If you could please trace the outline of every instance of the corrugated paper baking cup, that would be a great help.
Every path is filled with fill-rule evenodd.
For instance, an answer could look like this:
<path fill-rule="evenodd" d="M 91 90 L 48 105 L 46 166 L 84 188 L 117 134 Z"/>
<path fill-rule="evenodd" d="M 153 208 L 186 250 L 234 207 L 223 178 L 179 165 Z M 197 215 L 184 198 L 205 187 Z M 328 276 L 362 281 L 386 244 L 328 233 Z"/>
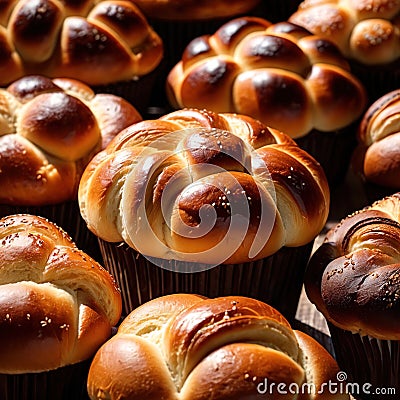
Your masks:
<path fill-rule="evenodd" d="M 359 400 L 398 400 L 400 397 L 400 341 L 392 340 L 382 340 L 367 336 L 362 336 L 356 333 L 340 329 L 331 323 L 328 323 L 336 358 L 340 367 L 347 375 L 349 382 L 354 383 L 348 387 L 353 397 Z"/>
<path fill-rule="evenodd" d="M 38 373 L 10 374 L 0 374 L 0 398 L 3 400 L 89 400 L 86 387 L 87 377 L 91 360 L 87 360 L 80 363 L 60 368 L 50 371 Z"/>
<path fill-rule="evenodd" d="M 143 256 L 124 243 L 110 243 L 99 239 L 100 247 L 104 260 L 104 266 L 115 278 L 121 289 L 123 300 L 123 314 L 127 314 L 139 305 L 159 296 L 176 293 L 195 293 L 210 297 L 216 297 L 232 295 L 239 295 L 251 297 L 261 300 L 276 308 L 289 320 L 294 320 L 301 291 L 305 268 L 312 248 L 312 244 L 298 247 L 285 247 L 269 257 L 257 261 L 238 264 L 224 264 L 209 268 L 200 264 L 171 260 L 161 260 Z"/>

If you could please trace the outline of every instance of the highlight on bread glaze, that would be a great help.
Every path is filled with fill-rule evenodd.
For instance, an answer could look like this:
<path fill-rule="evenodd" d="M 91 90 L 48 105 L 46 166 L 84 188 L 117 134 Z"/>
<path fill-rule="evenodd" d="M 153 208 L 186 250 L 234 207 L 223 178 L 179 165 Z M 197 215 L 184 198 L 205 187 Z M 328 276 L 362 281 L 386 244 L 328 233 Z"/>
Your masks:
<path fill-rule="evenodd" d="M 28 0 L 10 1 L 3 2 L 0 11 L 0 51 L 2 55 L 0 62 L 0 85 L 7 85 L 26 74 L 41 74 L 51 77 L 67 77 L 81 80 L 90 85 L 103 85 L 115 82 L 134 79 L 147 74 L 154 70 L 160 63 L 163 55 L 163 47 L 161 39 L 148 23 L 139 8 L 132 1 L 86 1 Z"/>
<path fill-rule="evenodd" d="M 284 246 L 299 246 L 309 243 L 320 231 L 326 222 L 329 206 L 329 188 L 322 168 L 310 155 L 298 147 L 290 137 L 249 117 L 233 114 L 218 114 L 205 110 L 186 109 L 167 114 L 157 120 L 146 120 L 130 126 L 117 135 L 107 148 L 94 157 L 83 174 L 78 194 L 81 213 L 91 231 L 106 242 L 124 242 L 157 264 L 157 259 L 196 262 L 200 270 L 224 263 L 240 263 L 267 257 Z"/>
<path fill-rule="evenodd" d="M 348 62 L 333 42 L 316 35 L 297 25 L 287 22 L 273 24 L 266 20 L 254 17 L 241 17 L 232 20 L 223 25 L 212 35 L 204 35 L 195 39 L 188 44 L 180 60 L 171 70 L 167 78 L 167 93 L 170 104 L 176 108 L 189 107 L 209 109 L 216 112 L 234 112 L 251 116 L 271 127 L 282 131 L 294 138 L 301 138 L 314 129 L 325 132 L 334 132 L 355 122 L 364 110 L 367 103 L 366 91 L 361 83 L 351 72 Z"/>
<path fill-rule="evenodd" d="M 327 320 L 336 326 L 345 330 L 386 340 L 399 340 L 400 334 L 398 327 L 400 308 L 400 240 L 400 193 L 395 193 L 347 217 L 329 231 L 323 243 L 315 252 L 311 258 L 305 276 L 305 288 L 309 298 L 323 314 Z"/>
<path fill-rule="evenodd" d="M 48 371 L 89 359 L 111 335 L 111 330 L 118 322 L 121 314 L 122 304 L 120 291 L 111 275 L 89 256 L 77 248 L 68 235 L 56 225 L 41 217 L 27 214 L 5 216 L 0 222 L 0 374 L 16 374 Z"/>
<path fill-rule="evenodd" d="M 29 75 L 15 81 L 8 86 L 0 90 L 0 185 L 2 189 L 0 195 L 0 204 L 32 206 L 54 204 L 76 199 L 79 180 L 85 166 L 94 155 L 108 144 L 111 139 L 123 128 L 142 119 L 137 110 L 125 100 L 112 94 L 96 94 L 85 84 L 74 79 L 62 78 L 51 79 L 41 75 Z"/>
<path fill-rule="evenodd" d="M 331 355 L 311 337 L 292 328 L 279 312 L 265 303 L 247 297 L 233 296 L 210 299 L 193 294 L 173 294 L 150 301 L 131 312 L 122 322 L 116 334 L 100 348 L 94 357 L 89 371 L 87 387 L 91 400 L 103 398 L 114 400 L 121 398 L 140 400 L 145 392 L 148 398 L 192 400 L 225 399 L 282 399 L 282 391 L 286 390 L 285 399 L 295 399 L 300 392 L 302 399 L 336 400 L 349 398 L 347 393 L 329 393 L 328 382 L 337 383 L 338 366 Z M 278 383 L 281 390 L 279 394 Z"/>
<path fill-rule="evenodd" d="M 317 1 L 305 0 L 299 6 L 298 10 L 288 18 L 290 22 L 300 25 L 317 35 L 321 36 L 334 42 L 345 56 L 366 65 L 379 65 L 388 64 L 400 61 L 400 0 L 321 0 Z"/>

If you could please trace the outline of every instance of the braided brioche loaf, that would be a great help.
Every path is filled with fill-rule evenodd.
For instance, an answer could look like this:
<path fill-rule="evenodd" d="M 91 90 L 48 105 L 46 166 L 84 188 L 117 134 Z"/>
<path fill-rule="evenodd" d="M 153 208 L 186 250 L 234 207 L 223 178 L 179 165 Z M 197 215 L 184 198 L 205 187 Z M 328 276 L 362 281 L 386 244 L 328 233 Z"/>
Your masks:
<path fill-rule="evenodd" d="M 66 233 L 44 218 L 20 214 L 6 217 L 0 220 L 0 340 L 1 345 L 0 358 L 0 372 L 9 374 L 47 371 L 88 359 L 111 334 L 111 328 L 118 322 L 121 312 L 121 295 L 111 276 L 98 264 L 75 246 Z"/>
<path fill-rule="evenodd" d="M 162 57 L 162 41 L 150 26 L 138 8 L 130 1 L 111 1 L 38 0 L 30 1 L 26 0 L 14 1 L 9 0 L 2 3 L 0 10 L 0 85 L 6 85 L 26 74 L 41 74 L 51 77 L 68 77 L 78 79 L 90 85 L 99 85 L 131 79 L 152 72 L 160 62 Z"/>
<path fill-rule="evenodd" d="M 132 125 L 117 135 L 107 148 L 92 159 L 82 177 L 78 194 L 81 212 L 91 231 L 107 242 L 124 242 L 146 256 L 205 263 L 239 263 L 266 257 L 284 246 L 302 246 L 314 239 L 326 222 L 329 206 L 329 190 L 325 176 L 319 164 L 307 153 L 298 147 L 290 137 L 249 117 L 235 114 L 217 114 L 206 110 L 186 109 L 167 114 L 157 120 L 143 121 Z"/>
<path fill-rule="evenodd" d="M 232 20 L 224 25 L 212 35 L 205 35 L 193 40 L 186 48 L 181 61 L 176 64 L 169 74 L 167 80 L 167 89 L 169 100 L 174 107 L 184 107 L 207 108 L 216 112 L 234 112 L 252 116 L 269 126 L 280 130 L 295 138 L 304 136 L 314 128 L 321 131 L 333 131 L 347 126 L 356 120 L 364 109 L 366 102 L 365 90 L 358 80 L 350 74 L 347 62 L 332 43 L 297 26 L 286 22 L 272 24 L 265 20 L 253 17 L 244 17 Z"/>
<path fill-rule="evenodd" d="M 166 20 L 173 20 L 177 21 L 182 20 L 204 20 L 228 17 L 246 13 L 253 9 L 261 0 L 250 0 L 246 1 L 238 0 L 187 0 L 135 0 L 135 2 L 148 17 Z"/>
<path fill-rule="evenodd" d="M 305 391 L 300 399 L 347 399 L 349 395 L 329 394 L 327 388 L 320 393 L 321 385 L 329 380 L 334 381 L 338 368 L 335 362 L 326 350 L 306 334 L 292 330 L 289 324 L 279 312 L 266 304 L 250 298 L 237 296 L 209 299 L 191 294 L 175 294 L 154 299 L 134 310 L 121 324 L 116 335 L 103 345 L 94 357 L 88 376 L 88 392 L 91 399 L 117 399 L 121 398 L 140 399 L 146 394 L 146 398 L 151 399 L 158 397 L 166 400 L 251 399 L 282 399 L 282 392 L 278 395 L 276 387 L 279 383 L 287 390 L 285 399 L 298 398 L 296 394 L 289 395 L 289 384 L 298 385 L 299 394 L 303 383 L 314 386 L 318 394 L 312 395 Z"/>
<path fill-rule="evenodd" d="M 348 58 L 355 59 L 363 64 L 370 65 L 388 64 L 400 59 L 400 0 L 305 0 L 300 5 L 298 10 L 290 17 L 289 21 L 304 27 L 315 34 L 325 37 L 333 41 Z"/>
<path fill-rule="evenodd" d="M 134 107 L 120 97 L 109 94 L 94 94 L 90 88 L 78 81 L 65 78 L 51 79 L 37 75 L 20 78 L 5 89 L 0 89 L 0 184 L 1 188 L 0 203 L 25 206 L 52 204 L 76 199 L 79 180 L 84 168 L 94 154 L 105 146 L 122 128 L 142 119 Z"/>
<path fill-rule="evenodd" d="M 361 121 L 358 134 L 360 144 L 358 151 L 361 155 L 362 169 L 362 173 L 366 180 L 375 184 L 395 189 L 400 191 L 400 88 L 383 96 L 374 102 L 365 113 Z"/>
<path fill-rule="evenodd" d="M 383 199 L 343 220 L 328 233 L 324 242 L 311 259 L 306 273 L 305 286 L 310 299 L 331 323 L 342 329 L 382 339 L 399 340 L 400 290 L 399 280 L 400 274 L 400 253 L 399 249 L 400 225 L 400 192 Z"/>

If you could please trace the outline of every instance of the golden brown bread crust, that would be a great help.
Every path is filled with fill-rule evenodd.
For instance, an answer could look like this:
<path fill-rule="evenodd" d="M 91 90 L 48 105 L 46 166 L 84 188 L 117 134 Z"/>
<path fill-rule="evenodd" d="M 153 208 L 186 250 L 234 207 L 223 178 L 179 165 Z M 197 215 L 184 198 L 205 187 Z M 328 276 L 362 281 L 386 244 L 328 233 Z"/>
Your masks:
<path fill-rule="evenodd" d="M 233 17 L 238 15 L 247 13 L 260 3 L 260 0 L 249 0 L 245 1 L 239 0 L 168 0 L 135 0 L 135 2 L 144 13 L 148 17 L 159 19 L 177 21 L 208 20 L 212 19 Z"/>
<path fill-rule="evenodd" d="M 107 148 L 92 159 L 82 177 L 78 194 L 81 212 L 90 230 L 105 241 L 114 242 L 124 241 L 130 246 L 145 255 L 162 258 L 208 263 L 239 263 L 262 258 L 272 254 L 284 246 L 300 246 L 310 242 L 324 226 L 329 208 L 329 191 L 325 176 L 319 164 L 309 155 L 297 146 L 290 137 L 249 117 L 235 114 L 217 114 L 207 110 L 183 109 L 163 116 L 157 120 L 146 120 L 132 125 L 117 135 Z"/>
<path fill-rule="evenodd" d="M 90 85 L 100 85 L 132 79 L 148 74 L 157 67 L 163 57 L 163 44 L 159 36 L 151 27 L 140 10 L 133 2 L 121 0 L 99 1 L 74 1 L 38 0 L 33 1 L 21 0 L 0 8 L 0 54 L 2 55 L 0 65 L 0 85 L 4 86 L 25 75 L 32 74 L 41 74 L 51 77 L 65 77 L 78 79 Z"/>
<path fill-rule="evenodd" d="M 349 125 L 358 119 L 366 105 L 366 91 L 357 78 L 350 73 L 348 63 L 333 43 L 298 26 L 287 22 L 273 24 L 263 19 L 252 17 L 242 17 L 230 21 L 222 26 L 214 34 L 198 37 L 188 44 L 181 60 L 170 71 L 167 80 L 167 92 L 170 103 L 177 108 L 185 107 L 206 108 L 216 112 L 234 112 L 252 116 L 269 126 L 282 131 L 294 138 L 302 137 L 314 128 L 324 132 L 334 131 Z"/>
<path fill-rule="evenodd" d="M 79 81 L 66 78 L 59 78 L 52 80 L 43 76 L 31 75 L 15 81 L 6 88 L 0 90 L 0 184 L 3 188 L 0 195 L 0 203 L 12 205 L 35 205 L 56 204 L 60 202 L 76 199 L 78 184 L 84 168 L 93 155 L 106 146 L 109 142 L 120 130 L 141 119 L 140 115 L 134 107 L 122 98 L 109 94 L 96 94 L 86 85 Z"/>
<path fill-rule="evenodd" d="M 374 204 L 347 217 L 329 231 L 321 247 L 317 249 L 311 259 L 306 273 L 305 286 L 309 298 L 332 324 L 346 330 L 387 340 L 399 340 L 398 322 L 400 311 L 400 287 L 399 283 L 400 271 L 399 243 L 400 231 L 400 192 L 374 203 Z"/>
<path fill-rule="evenodd" d="M 96 354 L 91 365 L 88 377 L 88 392 L 91 399 L 109 398 L 150 399 L 158 395 L 167 400 L 246 399 L 263 399 L 268 392 L 268 398 L 281 399 L 283 395 L 276 390 L 265 392 L 270 385 L 284 384 L 287 391 L 290 384 L 295 384 L 301 390 L 301 384 L 315 385 L 317 394 L 304 393 L 303 400 L 349 399 L 347 394 L 329 394 L 327 388 L 319 393 L 322 384 L 330 380 L 334 381 L 339 370 L 336 363 L 326 350 L 306 334 L 293 330 L 281 314 L 266 304 L 250 298 L 237 296 L 209 299 L 191 294 L 175 294 L 158 298 L 141 306 L 129 314 L 121 324 L 116 335 L 103 345 Z M 298 395 L 287 393 L 286 399 L 295 399 Z"/>
<path fill-rule="evenodd" d="M 1 342 L 0 373 L 22 373 L 47 371 L 88 359 L 111 334 L 111 329 L 119 320 L 121 313 L 121 296 L 118 288 L 111 275 L 90 257 L 76 247 L 67 234 L 56 226 L 43 218 L 26 214 L 8 216 L 0 220 L 0 336 Z"/>
<path fill-rule="evenodd" d="M 353 164 L 356 171 L 367 181 L 396 190 L 400 190 L 400 88 L 384 95 L 371 104 L 361 120 L 358 132 L 358 136 L 359 144 L 356 150 Z"/>
<path fill-rule="evenodd" d="M 323 0 L 319 1 L 305 0 L 300 5 L 297 11 L 288 20 L 303 27 L 316 34 L 333 41 L 347 57 L 368 65 L 389 64 L 399 60 L 400 50 L 400 0 Z"/>

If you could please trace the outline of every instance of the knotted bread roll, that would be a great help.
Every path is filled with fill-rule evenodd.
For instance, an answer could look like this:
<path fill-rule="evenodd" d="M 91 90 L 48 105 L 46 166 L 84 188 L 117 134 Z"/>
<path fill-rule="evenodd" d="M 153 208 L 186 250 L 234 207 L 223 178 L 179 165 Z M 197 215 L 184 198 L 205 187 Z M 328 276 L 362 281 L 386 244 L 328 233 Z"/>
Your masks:
<path fill-rule="evenodd" d="M 286 319 L 275 309 L 262 302 L 246 297 L 234 296 L 209 299 L 193 294 L 174 294 L 155 299 L 134 310 L 121 324 L 116 335 L 103 345 L 96 354 L 91 365 L 88 377 L 88 392 L 91 399 L 111 399 L 128 398 L 133 400 L 160 398 L 167 400 L 250 399 L 296 399 L 299 394 L 302 399 L 348 399 L 346 394 L 329 394 L 327 380 L 335 381 L 338 370 L 336 363 L 326 350 L 309 336 L 298 331 L 293 331 Z M 276 389 L 279 383 L 281 393 Z M 309 393 L 304 385 L 310 388 Z"/>
<path fill-rule="evenodd" d="M 16 81 L 4 89 L 0 89 L 0 184 L 1 188 L 0 203 L 25 206 L 53 204 L 76 199 L 80 177 L 86 165 L 96 152 L 100 151 L 122 128 L 142 119 L 136 109 L 124 99 L 110 94 L 95 94 L 88 86 L 79 81 L 65 78 L 50 79 L 39 75 L 30 75 Z"/>
<path fill-rule="evenodd" d="M 145 75 L 154 70 L 161 61 L 163 51 L 162 40 L 151 27 L 137 6 L 131 1 L 77 1 L 37 0 L 33 1 L 21 0 L 11 2 L 0 9 L 0 75 L 0 85 L 7 85 L 16 79 L 28 74 L 41 74 L 52 77 L 66 77 L 78 79 L 90 85 L 101 85 L 126 80 Z"/>
<path fill-rule="evenodd" d="M 379 201 L 368 207 L 347 217 L 329 231 L 322 246 L 317 249 L 310 261 L 306 274 L 305 287 L 310 299 L 331 323 L 342 329 L 363 335 L 369 335 L 377 339 L 399 340 L 400 290 L 400 192 Z"/>
<path fill-rule="evenodd" d="M 358 61 L 363 64 L 370 65 L 377 65 L 388 64 L 400 59 L 400 0 L 321 0 L 317 1 L 305 0 L 300 5 L 298 10 L 289 18 L 290 22 L 300 25 L 317 35 L 324 37 L 334 42 L 347 57 Z"/>
<path fill-rule="evenodd" d="M 170 102 L 176 108 L 187 107 L 206 108 L 216 112 L 234 112 L 251 116 L 274 128 L 282 131 L 294 138 L 303 137 L 313 129 L 325 132 L 335 131 L 348 126 L 356 120 L 364 109 L 366 102 L 365 90 L 357 78 L 351 74 L 347 62 L 334 44 L 296 25 L 286 22 L 272 24 L 268 21 L 253 17 L 242 17 L 230 21 L 222 26 L 212 35 L 201 36 L 189 43 L 181 59 L 170 72 L 167 79 L 167 91 Z"/>
<path fill-rule="evenodd" d="M 6 216 L 0 222 L 0 373 L 13 374 L 47 371 L 88 359 L 111 336 L 111 329 L 119 320 L 121 313 L 121 295 L 111 275 L 91 258 L 75 246 L 67 234 L 55 225 L 43 218 L 26 214 Z"/>
<path fill-rule="evenodd" d="M 367 181 L 396 190 L 400 190 L 400 89 L 398 89 L 386 94 L 377 100 L 371 105 L 362 118 L 358 133 L 359 143 L 359 147 L 357 150 L 357 156 L 361 158 L 361 172 Z"/>
<path fill-rule="evenodd" d="M 107 242 L 125 242 L 132 248 L 147 256 L 211 264 L 230 263 L 241 263 L 266 257 L 274 253 L 284 246 L 301 246 L 311 242 L 324 226 L 329 210 L 329 189 L 322 167 L 307 153 L 298 147 L 290 137 L 249 117 L 235 114 L 217 114 L 207 110 L 183 109 L 166 115 L 156 120 L 147 120 L 131 125 L 114 138 L 107 148 L 92 159 L 82 176 L 78 195 L 81 213 L 91 231 Z"/>

